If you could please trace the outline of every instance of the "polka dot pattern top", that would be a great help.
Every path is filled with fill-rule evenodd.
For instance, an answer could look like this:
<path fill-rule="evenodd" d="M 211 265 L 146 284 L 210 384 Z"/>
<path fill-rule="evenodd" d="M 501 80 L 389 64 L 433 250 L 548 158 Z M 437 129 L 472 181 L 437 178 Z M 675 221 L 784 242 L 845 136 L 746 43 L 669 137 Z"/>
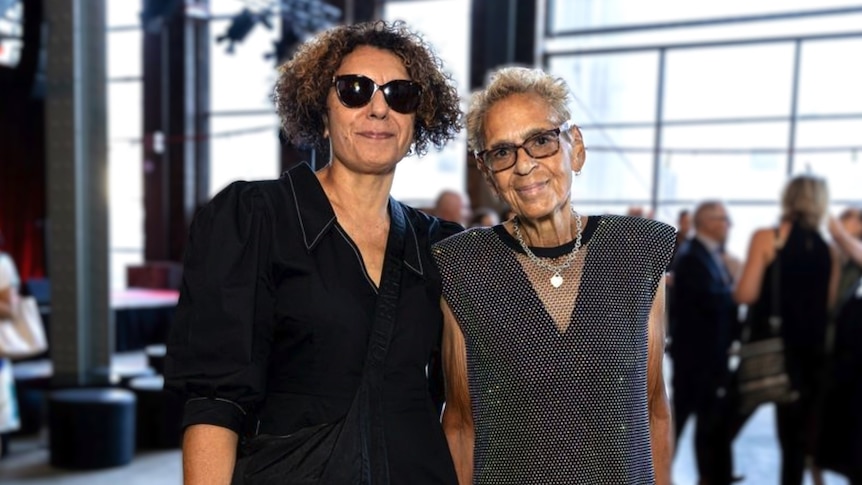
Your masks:
<path fill-rule="evenodd" d="M 460 325 L 466 341 L 469 388 L 475 428 L 474 475 L 475 484 L 654 484 L 647 405 L 647 322 L 657 287 L 671 256 L 675 231 L 671 226 L 649 219 L 618 216 L 594 216 L 589 218 L 584 231 L 584 243 L 573 264 L 562 273 L 563 283 L 558 289 L 550 284 L 551 273 L 533 263 L 503 226 L 475 229 L 455 235 L 437 244 L 432 251 L 442 276 L 444 296 Z M 531 248 L 534 253 L 558 265 L 572 249 L 573 242 L 557 248 Z"/>

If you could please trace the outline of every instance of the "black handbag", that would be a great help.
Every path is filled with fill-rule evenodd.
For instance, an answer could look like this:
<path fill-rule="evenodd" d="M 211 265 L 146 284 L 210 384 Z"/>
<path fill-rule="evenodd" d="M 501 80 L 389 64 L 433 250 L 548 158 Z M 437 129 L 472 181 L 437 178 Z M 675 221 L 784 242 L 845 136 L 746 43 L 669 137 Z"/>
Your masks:
<path fill-rule="evenodd" d="M 243 442 L 232 480 L 232 485 L 389 485 L 389 474 L 383 430 L 382 401 L 383 365 L 393 331 L 400 291 L 404 242 L 407 228 L 402 206 L 396 201 L 390 198 L 391 224 L 373 324 L 360 385 L 346 416 L 339 421 L 303 428 L 287 436 L 257 435 Z"/>
<path fill-rule="evenodd" d="M 772 286 L 770 312 L 768 320 L 769 334 L 767 338 L 751 340 L 753 313 L 750 307 L 742 333 L 741 344 L 738 354 L 739 363 L 736 373 L 736 384 L 738 412 L 747 415 L 754 411 L 758 406 L 769 402 L 778 403 L 789 403 L 798 399 L 799 394 L 793 387 L 786 369 L 784 340 L 781 332 L 782 320 L 780 304 L 780 253 L 781 249 L 778 245 L 778 235 L 776 230 L 776 254 L 772 275 Z"/>

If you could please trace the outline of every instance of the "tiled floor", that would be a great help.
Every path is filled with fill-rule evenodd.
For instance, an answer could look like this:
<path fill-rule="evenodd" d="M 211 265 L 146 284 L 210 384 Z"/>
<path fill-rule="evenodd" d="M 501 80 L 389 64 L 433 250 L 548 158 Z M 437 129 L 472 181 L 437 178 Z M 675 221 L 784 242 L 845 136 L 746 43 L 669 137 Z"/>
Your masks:
<path fill-rule="evenodd" d="M 774 408 L 770 406 L 763 406 L 749 419 L 734 445 L 735 474 L 744 476 L 745 480 L 741 483 L 748 485 L 779 485 L 780 455 L 774 429 Z M 697 485 L 697 476 L 692 439 L 694 426 L 690 422 L 681 436 L 678 453 L 673 468 L 674 485 Z M 848 485 L 848 481 L 841 476 L 827 472 L 824 475 L 826 485 Z M 804 485 L 813 485 L 810 475 L 806 474 Z"/>
<path fill-rule="evenodd" d="M 56 469 L 48 465 L 48 453 L 46 436 L 33 436 L 13 439 L 10 457 L 0 461 L 0 482 L 4 485 L 42 485 L 49 484 L 88 485 L 170 485 L 181 483 L 181 456 L 178 450 L 139 453 L 130 465 L 118 468 L 95 472 L 73 472 Z M 735 473 L 746 476 L 743 485 L 777 485 L 780 458 L 774 431 L 774 409 L 770 406 L 764 406 L 751 417 L 734 445 Z M 697 485 L 697 476 L 693 454 L 692 438 L 693 426 L 688 424 L 678 444 L 678 451 L 673 467 L 673 485 Z M 118 359 L 114 364 L 131 365 L 143 365 L 143 356 L 130 354 Z M 848 485 L 848 481 L 835 474 L 825 473 L 825 485 Z M 670 366 L 666 360 L 666 382 L 670 382 Z M 811 477 L 806 477 L 805 485 L 812 485 Z"/>
<path fill-rule="evenodd" d="M 124 467 L 98 472 L 71 472 L 55 469 L 47 465 L 48 453 L 44 444 L 45 440 L 38 437 L 13 440 L 11 459 L 0 461 L 0 483 L 7 485 L 37 485 L 61 483 L 71 485 L 168 485 L 181 483 L 181 460 L 179 451 L 146 452 L 138 454 L 131 464 Z M 764 407 L 754 415 L 743 430 L 735 446 L 736 472 L 745 476 L 744 484 L 759 485 L 778 484 L 779 457 L 773 427 L 773 411 L 771 407 Z M 691 442 L 692 426 L 688 426 L 681 439 L 673 471 L 675 485 L 696 485 L 696 474 Z M 826 473 L 826 485 L 847 485 L 847 481 L 838 475 Z M 805 484 L 813 484 L 807 476 Z"/>
<path fill-rule="evenodd" d="M 0 462 L 0 483 L 7 485 L 46 485 L 50 484 L 79 485 L 168 485 L 181 484 L 181 456 L 179 450 L 158 451 L 138 453 L 133 461 L 127 466 L 99 471 L 76 472 L 54 468 L 48 464 L 49 457 L 45 439 L 41 437 L 28 437 L 14 439 L 10 448 L 11 455 Z"/>

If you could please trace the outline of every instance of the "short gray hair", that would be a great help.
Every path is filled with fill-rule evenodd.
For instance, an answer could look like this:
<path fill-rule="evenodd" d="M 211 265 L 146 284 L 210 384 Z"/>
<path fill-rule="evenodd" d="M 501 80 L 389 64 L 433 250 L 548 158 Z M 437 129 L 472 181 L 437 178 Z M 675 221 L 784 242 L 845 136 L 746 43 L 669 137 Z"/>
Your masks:
<path fill-rule="evenodd" d="M 566 83 L 563 79 L 540 70 L 519 66 L 507 66 L 499 69 L 491 73 L 486 87 L 476 92 L 472 95 L 467 117 L 467 138 L 468 148 L 475 153 L 485 149 L 484 131 L 485 119 L 488 111 L 496 103 L 514 94 L 536 94 L 545 100 L 559 117 L 557 121 L 560 125 L 570 119 L 571 115 L 568 105 L 570 98 L 570 92 Z"/>

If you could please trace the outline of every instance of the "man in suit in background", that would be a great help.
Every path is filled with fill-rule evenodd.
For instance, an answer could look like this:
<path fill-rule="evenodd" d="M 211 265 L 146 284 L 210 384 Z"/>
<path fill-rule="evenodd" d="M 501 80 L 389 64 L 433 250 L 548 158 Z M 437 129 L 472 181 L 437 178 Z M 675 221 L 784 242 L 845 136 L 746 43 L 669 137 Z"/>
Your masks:
<path fill-rule="evenodd" d="M 733 275 L 739 265 L 728 265 L 723 250 L 731 225 L 725 206 L 719 201 L 705 201 L 698 205 L 693 215 L 694 235 L 680 247 L 671 267 L 673 282 L 670 292 L 674 303 L 670 308 L 670 352 L 673 366 L 672 387 L 675 434 L 677 442 L 689 417 L 695 417 L 695 453 L 701 484 L 723 485 L 732 482 L 731 440 L 727 433 L 729 414 L 728 396 L 730 377 L 728 366 L 728 351 L 738 329 L 735 304 L 732 299 Z"/>

